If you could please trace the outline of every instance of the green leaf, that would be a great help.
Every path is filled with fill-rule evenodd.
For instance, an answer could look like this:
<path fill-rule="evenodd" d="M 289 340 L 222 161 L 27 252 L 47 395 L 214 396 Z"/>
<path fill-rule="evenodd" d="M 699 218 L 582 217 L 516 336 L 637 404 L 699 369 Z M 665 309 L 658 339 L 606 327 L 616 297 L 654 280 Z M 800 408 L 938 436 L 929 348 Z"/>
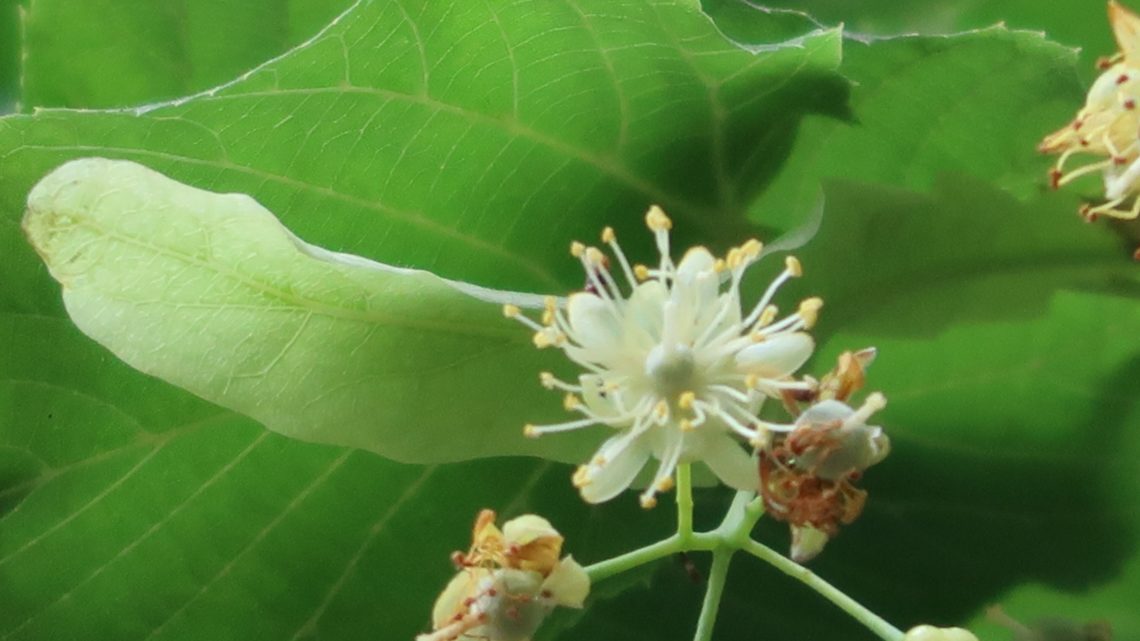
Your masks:
<path fill-rule="evenodd" d="M 851 122 L 815 119 L 804 124 L 794 154 L 756 206 L 756 211 L 792 211 L 793 220 L 812 208 L 822 181 L 832 178 L 925 190 L 945 171 L 969 174 L 1023 198 L 1041 192 L 1047 184 L 1046 171 L 1050 161 L 1032 152 L 1043 135 L 1070 120 L 1083 101 L 1083 92 L 1074 73 L 1075 52 L 1045 40 L 1040 35 L 997 28 L 953 37 L 907 37 L 864 44 L 853 40 L 846 43 L 844 73 L 853 81 Z"/>
<path fill-rule="evenodd" d="M 979 2 L 975 0 L 947 0 L 936 4 L 895 2 L 891 0 L 777 0 L 767 5 L 806 11 L 827 24 L 844 24 L 852 33 L 885 36 L 914 33 L 930 34 L 959 32 L 988 27 L 1001 23 L 1013 29 L 1043 31 L 1049 39 L 1067 46 L 1081 46 L 1082 61 L 1090 66 L 1097 57 L 1110 55 L 1117 49 L 1105 18 L 1104 4 L 1083 0 L 1055 0 L 1048 2 L 1037 0 L 1004 0 L 1000 2 Z"/>
<path fill-rule="evenodd" d="M 26 8 L 23 66 L 25 76 L 23 102 L 24 107 L 115 107 L 173 98 L 215 86 L 306 39 L 349 4 L 348 0 L 323 1 L 307 0 L 257 0 L 237 2 L 222 0 L 197 0 L 193 2 L 156 2 L 149 0 L 94 0 L 78 3 L 61 0 L 35 0 Z"/>
<path fill-rule="evenodd" d="M 882 351 L 869 380 L 892 400 L 882 419 L 895 438 L 895 454 L 868 474 L 869 511 L 834 541 L 813 568 L 898 624 L 963 622 L 997 599 L 1019 618 L 1031 619 L 1050 610 L 1079 619 L 1109 616 L 1122 639 L 1138 634 L 1125 599 L 1135 593 L 1136 498 L 1135 277 L 1105 227 L 1078 224 L 1069 195 L 1031 198 L 1045 167 L 1030 151 L 1038 136 L 1068 119 L 1082 97 L 1070 57 L 1030 36 L 991 31 L 970 36 L 848 43 L 844 72 L 854 82 L 851 126 L 801 117 L 806 110 L 843 115 L 842 93 L 828 74 L 840 47 L 833 34 L 817 34 L 803 45 L 744 54 L 683 7 L 641 3 L 517 4 L 493 5 L 364 4 L 311 44 L 224 90 L 144 112 L 51 112 L 0 121 L 0 257 L 0 354 L 0 524 L 1 634 L 11 638 L 218 639 L 405 639 L 427 628 L 431 601 L 451 572 L 448 553 L 467 544 L 471 519 L 480 507 L 541 511 L 568 535 L 567 550 L 589 563 L 665 534 L 671 524 L 667 507 L 643 513 L 628 496 L 600 508 L 580 504 L 561 465 L 514 459 L 420 468 L 279 437 L 112 359 L 62 317 L 57 289 L 16 228 L 27 191 L 46 171 L 71 158 L 95 154 L 136 159 L 197 187 L 252 194 L 309 243 L 497 286 L 546 291 L 581 286 L 564 241 L 591 235 L 612 218 L 634 254 L 649 249 L 636 221 L 655 187 L 689 236 L 714 245 L 740 241 L 742 210 L 765 223 L 797 224 L 829 175 L 895 186 L 832 185 L 820 233 L 805 254 L 804 289 L 827 297 L 816 375 L 839 350 L 875 343 Z M 743 557 L 733 567 L 717 639 L 867 639 L 869 634 L 795 583 Z M 661 562 L 652 579 L 549 628 L 549 638 L 686 638 L 702 591 L 678 563 Z M 720 121 L 697 72 L 735 79 L 736 111 Z M 778 41 L 810 30 L 764 22 L 722 32 L 747 48 L 763 33 Z M 629 146 L 606 156 L 618 116 L 616 94 L 630 99 Z M 511 119 L 509 49 L 531 107 Z M 710 522 L 727 502 L 722 492 L 700 493 L 698 521 Z M 787 544 L 784 526 L 770 522 L 760 534 L 778 547 Z M 417 36 L 434 71 L 421 93 Z M 473 79 L 458 60 L 501 60 Z M 739 171 L 721 189 L 712 157 Z M 950 124 L 925 144 L 914 140 L 944 116 Z M 356 87 L 341 87 L 346 50 Z M 562 78 L 557 96 L 539 91 L 551 78 Z M 752 203 L 774 178 L 775 197 Z M 719 121 L 723 155 L 711 153 Z M 608 82 L 607 58 L 622 81 Z M 1033 110 L 1025 94 L 1052 106 Z"/>
<path fill-rule="evenodd" d="M 0 3 L 0 116 L 14 111 L 19 97 L 20 85 L 20 46 L 21 42 L 20 25 L 20 7 L 14 0 L 6 0 Z"/>

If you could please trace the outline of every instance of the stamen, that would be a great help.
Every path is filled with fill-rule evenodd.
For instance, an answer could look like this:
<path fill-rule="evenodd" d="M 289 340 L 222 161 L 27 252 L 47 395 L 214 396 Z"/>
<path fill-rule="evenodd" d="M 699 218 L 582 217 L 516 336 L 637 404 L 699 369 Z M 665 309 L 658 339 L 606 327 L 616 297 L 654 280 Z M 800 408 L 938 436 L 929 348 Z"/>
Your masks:
<path fill-rule="evenodd" d="M 649 509 L 656 506 L 657 502 L 655 496 L 657 492 L 671 489 L 672 485 L 665 485 L 671 478 L 683 450 L 683 438 L 677 437 L 668 447 L 662 458 L 653 482 L 640 497 L 642 508 Z"/>
<path fill-rule="evenodd" d="M 802 266 L 799 260 L 795 256 L 787 256 L 785 261 L 786 265 L 786 270 L 790 273 L 792 277 L 801 277 L 803 274 Z"/>
<path fill-rule="evenodd" d="M 599 422 L 590 416 L 585 418 L 561 423 L 541 425 L 528 424 L 524 426 L 524 435 L 531 438 L 535 438 L 539 436 L 551 433 L 570 431 L 597 424 Z"/>
<path fill-rule="evenodd" d="M 762 315 L 781 286 L 791 278 L 797 275 L 790 263 L 783 272 L 772 281 L 760 299 L 755 305 L 750 313 L 743 322 L 743 327 L 753 327 L 760 320 Z M 795 265 L 798 266 L 798 260 Z"/>
<path fill-rule="evenodd" d="M 669 232 L 672 228 L 672 222 L 657 205 L 652 205 L 647 213 L 645 218 L 647 226 L 654 234 L 657 248 L 660 255 L 660 271 L 672 273 L 672 263 L 670 255 Z"/>
<path fill-rule="evenodd" d="M 876 392 L 869 395 L 865 400 L 861 407 L 844 421 L 844 425 L 857 424 L 864 424 L 869 419 L 871 415 L 885 407 L 887 403 L 885 397 L 880 392 Z"/>
<path fill-rule="evenodd" d="M 822 298 L 814 297 L 805 300 L 801 303 L 797 313 L 802 318 L 805 329 L 811 329 L 816 323 L 818 319 L 818 313 L 823 305 Z"/>
<path fill-rule="evenodd" d="M 1089 164 L 1068 173 L 1056 182 L 1059 187 L 1063 186 L 1082 176 L 1099 171 L 1112 166 L 1113 162 L 1111 159 Z"/>
<path fill-rule="evenodd" d="M 543 387 L 549 390 L 555 389 L 580 394 L 584 393 L 584 388 L 580 385 L 575 385 L 561 380 L 557 378 L 551 372 L 540 372 L 540 382 Z"/>
<path fill-rule="evenodd" d="M 603 230 L 602 239 L 610 248 L 617 260 L 627 281 L 627 284 L 632 288 L 636 286 L 638 282 L 624 253 L 616 239 L 616 235 L 611 227 L 607 227 Z"/>

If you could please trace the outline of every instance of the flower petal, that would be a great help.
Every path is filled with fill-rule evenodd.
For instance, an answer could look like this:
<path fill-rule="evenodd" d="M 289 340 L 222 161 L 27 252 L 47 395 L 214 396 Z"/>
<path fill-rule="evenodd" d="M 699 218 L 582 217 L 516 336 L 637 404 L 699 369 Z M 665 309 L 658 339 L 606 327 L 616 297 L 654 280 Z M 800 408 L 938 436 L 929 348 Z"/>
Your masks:
<path fill-rule="evenodd" d="M 815 404 L 804 411 L 796 420 L 796 427 L 812 424 L 819 425 L 835 422 L 842 422 L 855 413 L 851 407 L 844 403 L 836 400 L 826 400 Z"/>
<path fill-rule="evenodd" d="M 594 458 L 587 464 L 582 472 L 582 479 L 579 483 L 581 496 L 589 503 L 599 503 L 610 499 L 628 488 L 650 457 L 650 451 L 643 439 L 636 437 L 634 442 L 626 444 L 630 436 L 624 433 L 607 440 L 601 447 Z"/>
<path fill-rule="evenodd" d="M 1140 17 L 1130 11 L 1114 0 L 1108 2 L 1108 16 L 1118 45 L 1124 56 L 1127 63 L 1133 63 L 1140 62 L 1137 57 L 1140 52 Z"/>
<path fill-rule="evenodd" d="M 661 335 L 664 304 L 668 297 L 667 288 L 659 281 L 651 280 L 640 284 L 634 289 L 625 307 L 624 331 L 625 332 L 625 347 L 645 352 L 658 342 Z"/>
<path fill-rule="evenodd" d="M 579 382 L 583 390 L 582 398 L 588 409 L 602 419 L 613 417 L 619 413 L 611 395 L 601 393 L 606 383 L 603 378 L 595 374 L 584 374 L 579 376 Z"/>
<path fill-rule="evenodd" d="M 785 334 L 779 334 L 744 348 L 737 353 L 735 358 L 738 369 L 746 373 L 754 374 L 763 378 L 780 378 L 790 375 L 800 368 L 810 357 L 814 347 L 814 341 L 808 333 L 794 332 Z"/>
<path fill-rule="evenodd" d="M 701 459 L 724 484 L 738 490 L 748 490 L 755 491 L 759 486 L 760 482 L 757 462 L 733 439 L 726 435 L 715 435 L 709 438 L 703 450 Z"/>
<path fill-rule="evenodd" d="M 688 250 L 677 269 L 670 293 L 673 315 L 668 321 L 674 325 L 675 338 L 679 343 L 688 344 L 697 338 L 697 330 L 701 328 L 697 319 L 716 304 L 719 288 L 719 275 L 714 271 L 715 259 L 709 251 L 703 247 L 698 246 Z"/>
<path fill-rule="evenodd" d="M 572 338 L 583 350 L 590 352 L 592 356 L 603 355 L 615 351 L 620 344 L 622 329 L 621 324 L 613 311 L 613 307 L 594 293 L 580 292 L 571 295 L 567 302 L 567 315 L 570 328 L 573 333 Z"/>
<path fill-rule="evenodd" d="M 464 600 L 473 595 L 481 575 L 486 575 L 488 571 L 481 569 L 474 569 L 470 570 L 462 570 L 453 577 L 435 602 L 432 613 L 433 628 L 438 629 L 451 622 L 455 615 L 467 610 Z"/>
<path fill-rule="evenodd" d="M 575 561 L 571 556 L 564 557 L 542 584 L 542 590 L 551 592 L 553 603 L 566 607 L 581 608 L 589 593 L 590 587 L 589 577 L 582 566 Z"/>

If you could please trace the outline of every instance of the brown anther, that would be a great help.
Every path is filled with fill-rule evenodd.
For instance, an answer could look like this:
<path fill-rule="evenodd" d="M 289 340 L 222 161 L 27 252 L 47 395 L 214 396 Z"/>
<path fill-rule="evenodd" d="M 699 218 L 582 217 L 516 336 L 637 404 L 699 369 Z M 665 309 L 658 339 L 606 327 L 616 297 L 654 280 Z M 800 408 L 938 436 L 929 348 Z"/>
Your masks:
<path fill-rule="evenodd" d="M 1090 143 L 1087 139 L 1083 138 L 1082 137 L 1079 141 L 1080 146 L 1084 147 L 1088 147 Z"/>
<path fill-rule="evenodd" d="M 1118 76 L 1116 80 L 1116 84 L 1120 85 L 1125 83 L 1129 81 L 1130 77 L 1127 73 L 1123 73 Z"/>
<path fill-rule="evenodd" d="M 1104 56 L 1100 56 L 1095 62 L 1095 67 L 1099 70 L 1103 71 L 1109 69 L 1113 63 L 1110 57 Z"/>
<path fill-rule="evenodd" d="M 549 590 L 547 589 L 540 592 L 540 596 L 545 599 L 549 599 L 553 597 L 553 593 Z"/>
<path fill-rule="evenodd" d="M 1080 129 L 1083 125 L 1084 124 L 1082 120 L 1078 118 L 1078 119 L 1074 120 L 1072 127 L 1074 131 L 1079 131 Z"/>
<path fill-rule="evenodd" d="M 488 597 L 493 597 L 497 596 L 497 590 L 494 588 L 489 588 L 486 593 Z"/>
<path fill-rule="evenodd" d="M 1092 210 L 1091 204 L 1085 203 L 1080 206 L 1078 210 L 1078 215 L 1087 222 L 1092 222 L 1096 220 L 1097 216 Z"/>
<path fill-rule="evenodd" d="M 1124 165 L 1128 163 L 1128 158 L 1121 156 L 1114 156 L 1112 159 L 1113 163 L 1118 166 Z"/>
<path fill-rule="evenodd" d="M 451 554 L 451 560 L 454 566 L 458 569 L 464 567 L 466 564 L 466 555 L 460 551 L 456 551 Z"/>
<path fill-rule="evenodd" d="M 1063 172 L 1059 169 L 1055 168 L 1050 170 L 1049 174 L 1050 184 L 1051 188 L 1055 190 L 1059 189 L 1060 181 L 1063 176 Z"/>
<path fill-rule="evenodd" d="M 1133 259 L 1137 261 L 1140 261 L 1140 247 L 1139 247 L 1134 251 L 1133 255 Z"/>
<path fill-rule="evenodd" d="M 1136 107 L 1136 101 L 1130 98 L 1123 101 L 1122 106 L 1127 110 L 1134 110 Z"/>

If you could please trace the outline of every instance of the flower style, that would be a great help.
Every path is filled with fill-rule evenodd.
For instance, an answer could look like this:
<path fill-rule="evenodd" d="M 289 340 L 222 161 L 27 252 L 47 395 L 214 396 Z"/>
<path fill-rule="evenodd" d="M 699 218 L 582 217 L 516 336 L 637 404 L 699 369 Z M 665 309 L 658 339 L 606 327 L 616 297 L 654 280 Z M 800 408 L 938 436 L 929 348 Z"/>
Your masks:
<path fill-rule="evenodd" d="M 655 205 L 645 215 L 660 256 L 657 267 L 631 266 L 609 227 L 600 236 L 611 251 L 628 287 L 628 295 L 616 282 L 607 256 L 598 248 L 572 243 L 571 254 L 580 260 L 587 274 L 587 290 L 570 295 L 563 308 L 549 298 L 541 324 L 523 315 L 517 307 L 506 306 L 504 313 L 533 329 L 536 347 L 557 347 L 585 370 L 574 384 L 542 372 L 539 379 L 546 388 L 566 392 L 564 407 L 583 416 L 564 423 L 526 426 L 525 433 L 532 437 L 602 424 L 618 430 L 572 478 L 586 502 L 604 502 L 629 487 L 651 456 L 661 461 L 651 483 L 639 498 L 644 508 L 655 506 L 657 493 L 671 489 L 677 464 L 701 460 L 728 486 L 755 490 L 758 480 L 756 464 L 737 439 L 757 444 L 765 441 L 769 430 L 789 430 L 791 426 L 768 423 L 756 415 L 765 397 L 780 398 L 787 390 L 808 390 L 812 385 L 790 377 L 809 357 L 815 344 L 805 330 L 813 326 L 822 303 L 817 297 L 804 300 L 796 312 L 779 320 L 771 301 L 783 282 L 801 275 L 800 262 L 789 256 L 786 267 L 752 308 L 742 310 L 739 286 L 748 267 L 760 258 L 762 243 L 752 239 L 717 259 L 705 247 L 692 247 L 676 265 L 670 255 L 671 220 Z"/>
<path fill-rule="evenodd" d="M 1082 176 L 1096 172 L 1102 173 L 1105 191 L 1105 202 L 1095 206 L 1088 204 L 1081 206 L 1081 215 L 1090 221 L 1101 215 L 1124 219 L 1134 219 L 1140 215 L 1140 141 L 1136 133 L 1140 127 L 1140 114 L 1137 109 L 1140 98 L 1140 17 L 1113 1 L 1108 4 L 1109 20 L 1121 51 L 1115 57 L 1097 63 L 1104 70 L 1090 88 L 1085 105 L 1070 124 L 1047 136 L 1038 147 L 1040 152 L 1061 154 L 1050 174 L 1052 187 L 1058 188 Z M 1090 155 L 1098 159 L 1067 172 L 1064 165 L 1076 154 Z"/>
<path fill-rule="evenodd" d="M 760 493 L 770 514 L 776 519 L 788 522 L 792 531 L 791 557 L 798 562 L 805 562 L 819 554 L 830 538 L 838 534 L 840 524 L 850 524 L 860 515 L 866 500 L 866 492 L 853 486 L 867 468 L 883 460 L 890 451 L 889 440 L 880 427 L 865 424 L 872 414 L 885 406 L 885 398 L 879 393 L 871 394 L 857 411 L 846 404 L 848 397 L 862 386 L 865 368 L 874 357 L 874 349 L 868 349 L 855 353 L 847 352 L 840 356 L 838 366 L 821 381 L 811 405 L 797 419 L 792 430 L 778 438 L 760 452 Z"/>
<path fill-rule="evenodd" d="M 417 641 L 450 641 L 461 637 L 489 641 L 527 641 L 555 606 L 581 608 L 589 591 L 589 579 L 582 567 L 569 556 L 559 559 L 563 538 L 548 521 L 535 515 L 525 515 L 507 522 L 500 531 L 495 525 L 495 512 L 484 509 L 475 520 L 472 545 L 468 553 L 456 552 L 452 557 L 459 570 L 438 598 L 433 609 L 433 633 L 418 635 Z"/>

